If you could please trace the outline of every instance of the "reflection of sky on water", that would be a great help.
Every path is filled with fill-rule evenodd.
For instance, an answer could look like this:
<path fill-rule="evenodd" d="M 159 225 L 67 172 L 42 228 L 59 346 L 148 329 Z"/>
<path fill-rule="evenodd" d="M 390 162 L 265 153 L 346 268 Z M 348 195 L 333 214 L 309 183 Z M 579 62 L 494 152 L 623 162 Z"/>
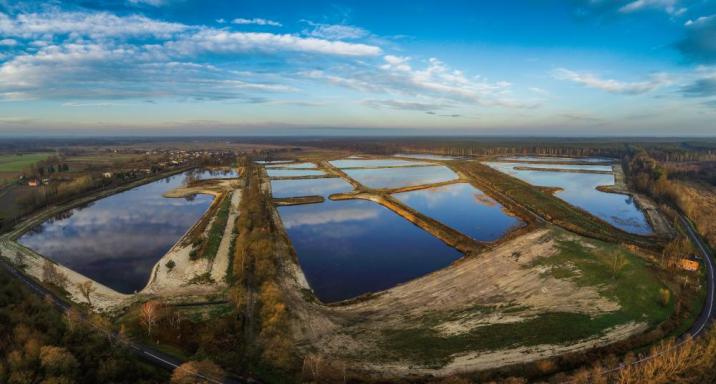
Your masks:
<path fill-rule="evenodd" d="M 526 163 L 506 163 L 515 166 L 521 166 L 533 168 L 548 169 L 564 169 L 575 170 L 598 171 L 603 171 L 612 172 L 612 167 L 609 165 L 590 165 L 568 164 L 548 164 Z"/>
<path fill-rule="evenodd" d="M 267 168 L 266 170 L 269 177 L 285 177 L 292 176 L 290 177 L 299 176 L 311 176 L 324 175 L 324 172 L 320 170 L 302 169 L 289 169 L 291 170 L 283 169 L 275 169 Z"/>
<path fill-rule="evenodd" d="M 397 157 L 405 157 L 421 159 L 438 160 L 453 160 L 457 158 L 455 157 L 443 155 L 425 154 L 417 154 L 403 153 L 402 153 L 394 155 Z"/>
<path fill-rule="evenodd" d="M 466 183 L 461 183 L 441 187 L 395 194 L 394 196 L 409 206 L 477 240 L 484 241 L 493 241 L 498 239 L 514 227 L 521 225 L 522 221 L 515 217 L 507 215 L 503 210 L 502 206 L 478 189 Z"/>
<path fill-rule="evenodd" d="M 607 158 L 589 157 L 582 158 L 560 157 L 529 156 L 515 156 L 511 157 L 506 157 L 502 159 L 506 160 L 527 161 L 564 162 L 607 162 L 614 161 L 614 159 Z"/>
<path fill-rule="evenodd" d="M 335 193 L 344 193 L 349 192 L 353 189 L 351 185 L 339 178 L 323 178 L 319 179 L 278 180 L 271 180 L 272 196 L 276 198 L 281 198 L 305 196 L 318 195 L 326 197 Z"/>
<path fill-rule="evenodd" d="M 430 163 L 409 160 L 395 159 L 344 159 L 338 160 L 330 161 L 331 164 L 338 168 L 361 167 L 378 167 L 395 166 L 418 165 L 429 165 Z"/>
<path fill-rule="evenodd" d="M 531 166 L 526 163 L 506 163 L 488 162 L 484 164 L 519 178 L 533 185 L 563 188 L 555 195 L 566 201 L 589 212 L 619 228 L 632 233 L 643 234 L 648 234 L 652 232 L 644 213 L 638 209 L 631 196 L 626 195 L 602 192 L 596 189 L 597 185 L 614 185 L 614 176 L 606 174 L 595 174 L 560 172 L 515 170 L 513 166 L 518 165 Z"/>
<path fill-rule="evenodd" d="M 308 281 L 318 297 L 327 302 L 351 298 L 364 293 L 383 290 L 446 266 L 462 255 L 458 252 L 386 208 L 369 201 L 350 200 L 346 201 L 328 201 L 318 204 L 278 207 L 279 212 Z"/>
<path fill-rule="evenodd" d="M 448 168 L 443 166 L 435 166 L 431 167 L 419 167 L 397 168 L 373 169 L 349 169 L 344 171 L 347 175 L 361 183 L 372 188 L 393 188 L 434 183 L 452 180 L 457 178 L 457 175 Z"/>
<path fill-rule="evenodd" d="M 235 168 L 224 168 L 220 169 L 199 169 L 187 172 L 187 174 L 191 174 L 194 178 L 198 180 L 202 180 L 220 178 L 235 178 L 239 176 Z"/>
<path fill-rule="evenodd" d="M 268 165 L 267 168 L 276 167 L 288 168 L 299 169 L 313 169 L 317 168 L 315 163 L 304 162 L 303 163 L 285 164 L 276 164 Z"/>
<path fill-rule="evenodd" d="M 42 224 L 19 239 L 22 244 L 118 291 L 128 293 L 142 289 L 148 280 L 152 267 L 206 210 L 213 198 L 206 195 L 198 195 L 191 199 L 177 198 L 163 198 L 162 194 L 183 184 L 186 175 L 176 175 L 101 199 L 81 208 L 76 208 Z"/>

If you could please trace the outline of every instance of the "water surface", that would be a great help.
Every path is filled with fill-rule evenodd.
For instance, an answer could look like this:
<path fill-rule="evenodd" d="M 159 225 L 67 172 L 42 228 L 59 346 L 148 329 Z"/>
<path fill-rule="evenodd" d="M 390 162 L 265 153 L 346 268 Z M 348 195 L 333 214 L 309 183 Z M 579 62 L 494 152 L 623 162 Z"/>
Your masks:
<path fill-rule="evenodd" d="M 397 159 L 344 159 L 340 160 L 334 160 L 329 162 L 336 167 L 341 169 L 348 168 L 373 167 L 391 167 L 398 166 L 421 165 L 430 165 L 430 163 L 416 161 Z"/>
<path fill-rule="evenodd" d="M 216 179 L 221 178 L 237 178 L 239 175 L 236 168 L 212 168 L 210 169 L 198 169 L 187 172 L 187 176 L 188 175 L 196 180 Z"/>
<path fill-rule="evenodd" d="M 286 177 L 307 176 L 311 176 L 326 175 L 322 170 L 310 169 L 275 169 L 267 168 L 266 170 L 269 177 Z"/>
<path fill-rule="evenodd" d="M 456 157 L 444 155 L 428 154 L 418 154 L 404 153 L 400 153 L 393 156 L 400 157 L 404 157 L 421 159 L 436 160 L 455 160 L 458 158 Z"/>
<path fill-rule="evenodd" d="M 447 266 L 461 256 L 459 252 L 386 208 L 373 202 L 360 200 L 330 201 L 318 204 L 278 207 L 280 215 L 310 286 L 322 301 L 331 302 L 351 298 L 365 293 L 383 290 Z"/>
<path fill-rule="evenodd" d="M 540 156 L 512 156 L 503 158 L 504 160 L 527 161 L 559 162 L 612 162 L 615 160 L 610 158 L 590 157 L 562 157 Z"/>
<path fill-rule="evenodd" d="M 306 162 L 302 162 L 302 163 L 280 164 L 276 164 L 268 165 L 267 168 L 279 167 L 282 168 L 305 169 L 313 169 L 317 168 L 316 164 L 314 163 Z"/>
<path fill-rule="evenodd" d="M 192 198 L 163 198 L 162 194 L 183 184 L 187 175 L 176 175 L 98 200 L 86 206 L 66 211 L 40 225 L 20 238 L 20 243 L 84 275 L 120 292 L 129 293 L 142 289 L 148 281 L 154 265 L 171 247 L 205 212 L 213 198 L 207 195 L 198 195 Z"/>
<path fill-rule="evenodd" d="M 537 186 L 558 187 L 564 189 L 555 193 L 555 195 L 573 205 L 581 208 L 625 231 L 638 234 L 650 234 L 652 231 L 644 214 L 635 204 L 632 197 L 627 195 L 602 192 L 596 189 L 597 185 L 614 185 L 614 174 L 598 174 L 540 171 L 520 170 L 514 170 L 515 163 L 486 162 L 485 164 Z M 531 164 L 522 163 L 523 167 Z"/>
<path fill-rule="evenodd" d="M 409 186 L 428 184 L 452 180 L 458 177 L 455 173 L 445 166 L 432 166 L 428 167 L 415 167 L 395 168 L 373 169 L 348 169 L 343 171 L 349 176 L 366 186 L 373 188 L 395 188 Z"/>
<path fill-rule="evenodd" d="M 393 195 L 398 199 L 409 206 L 479 241 L 491 242 L 500 238 L 513 229 L 523 224 L 522 220 L 506 213 L 504 207 L 478 189 L 467 183 L 460 183 L 440 187 L 401 193 Z"/>
<path fill-rule="evenodd" d="M 317 179 L 276 180 L 271 180 L 272 195 L 276 198 L 283 198 L 318 195 L 326 197 L 332 194 L 349 192 L 353 189 L 351 185 L 339 178 L 319 178 Z"/>
<path fill-rule="evenodd" d="M 535 163 L 504 163 L 513 166 L 517 166 L 533 168 L 548 169 L 580 170 L 591 171 L 612 172 L 613 170 L 611 165 L 601 165 L 567 164 L 557 164 Z"/>

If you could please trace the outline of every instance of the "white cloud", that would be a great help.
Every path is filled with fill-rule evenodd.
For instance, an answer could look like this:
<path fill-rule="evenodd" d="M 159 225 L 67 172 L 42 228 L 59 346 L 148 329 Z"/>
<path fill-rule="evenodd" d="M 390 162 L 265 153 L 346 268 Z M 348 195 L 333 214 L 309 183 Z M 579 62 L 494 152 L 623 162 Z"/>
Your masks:
<path fill-rule="evenodd" d="M 650 8 L 661 9 L 670 14 L 674 15 L 678 15 L 682 14 L 686 12 L 686 8 L 677 8 L 678 0 L 637 0 L 630 2 L 618 9 L 620 13 L 630 13 Z"/>
<path fill-rule="evenodd" d="M 363 38 L 370 35 L 368 31 L 362 28 L 350 25 L 336 24 L 322 24 L 308 21 L 306 22 L 314 28 L 305 32 L 307 35 L 320 38 L 332 40 L 355 39 Z"/>
<path fill-rule="evenodd" d="M 168 38 L 177 33 L 188 30 L 190 27 L 184 24 L 154 20 L 141 15 L 118 16 L 105 12 L 66 12 L 54 10 L 43 13 L 28 13 L 20 14 L 13 18 L 0 11 L 0 35 L 18 37 L 26 39 L 42 38 L 44 40 L 56 35 L 68 35 L 75 38 L 85 36 L 95 39 L 113 37 L 153 36 L 160 38 Z"/>
<path fill-rule="evenodd" d="M 507 82 L 490 82 L 478 77 L 469 77 L 459 70 L 452 70 L 439 60 L 434 58 L 429 59 L 425 68 L 417 69 L 411 66 L 411 58 L 386 55 L 383 63 L 377 67 L 354 67 L 340 70 L 344 74 L 334 74 L 319 70 L 304 72 L 305 77 L 324 81 L 334 85 L 365 92 L 405 95 L 415 97 L 423 97 L 446 100 L 471 105 L 485 105 L 511 107 L 525 107 L 529 106 L 510 98 L 510 90 L 511 84 Z"/>
<path fill-rule="evenodd" d="M 673 81 L 668 75 L 662 73 L 653 75 L 647 81 L 633 82 L 626 82 L 610 79 L 603 79 L 591 73 L 581 73 L 563 68 L 557 68 L 552 74 L 554 78 L 561 80 L 566 80 L 574 82 L 590 88 L 598 89 L 617 94 L 627 94 L 632 95 L 645 93 L 669 84 Z"/>
<path fill-rule="evenodd" d="M 690 19 L 683 24 L 688 27 L 694 26 L 698 26 L 706 24 L 715 19 L 716 19 L 716 15 L 711 15 L 707 16 L 701 16 L 694 20 Z"/>
<path fill-rule="evenodd" d="M 262 18 L 254 18 L 250 19 L 244 18 L 237 18 L 233 20 L 232 19 L 232 23 L 240 25 L 250 25 L 271 26 L 280 27 L 283 25 L 279 22 Z"/>
<path fill-rule="evenodd" d="M 128 0 L 129 5 L 130 4 L 137 5 L 148 5 L 152 6 L 157 7 L 165 5 L 169 1 L 165 0 Z"/>
<path fill-rule="evenodd" d="M 187 54 L 193 54 L 201 52 L 230 53 L 253 51 L 276 52 L 298 52 L 345 56 L 374 56 L 381 54 L 381 50 L 378 46 L 356 43 L 350 43 L 339 41 L 330 41 L 322 39 L 301 37 L 289 34 L 283 34 L 248 32 L 232 32 L 223 30 L 205 29 L 176 41 L 167 42 L 167 47 L 175 51 Z"/>
<path fill-rule="evenodd" d="M 0 41 L 0 46 L 14 46 L 18 44 L 16 40 L 12 39 L 3 39 L 1 40 Z"/>

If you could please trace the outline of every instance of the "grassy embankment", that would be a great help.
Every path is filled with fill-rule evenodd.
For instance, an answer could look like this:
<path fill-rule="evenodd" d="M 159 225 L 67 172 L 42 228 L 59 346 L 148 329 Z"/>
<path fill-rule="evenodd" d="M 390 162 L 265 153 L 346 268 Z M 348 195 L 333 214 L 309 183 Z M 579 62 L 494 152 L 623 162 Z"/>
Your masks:
<path fill-rule="evenodd" d="M 484 351 L 549 344 L 567 344 L 583 339 L 602 335 L 612 327 L 631 322 L 645 322 L 654 327 L 669 318 L 674 309 L 673 300 L 664 306 L 660 301 L 660 290 L 665 287 L 659 280 L 648 263 L 622 246 L 595 240 L 578 240 L 560 234 L 557 240 L 559 252 L 552 256 L 536 259 L 530 267 L 546 268 L 544 274 L 557 278 L 571 280 L 579 286 L 595 287 L 601 295 L 618 303 L 621 308 L 614 312 L 601 314 L 593 317 L 586 314 L 561 312 L 547 312 L 517 323 L 494 324 L 476 327 L 465 333 L 450 336 L 442 334 L 433 327 L 446 320 L 458 320 L 465 315 L 465 311 L 444 315 L 426 317 L 420 328 L 388 330 L 384 332 L 384 338 L 381 342 L 387 357 L 406 359 L 422 364 L 440 366 L 449 362 L 452 354 L 474 351 Z M 628 262 L 616 275 L 613 269 L 613 258 L 617 253 Z M 468 311 L 475 313 L 488 314 L 499 309 L 490 307 L 475 307 Z M 507 313 L 523 311 L 522 307 L 501 307 L 500 312 Z"/>

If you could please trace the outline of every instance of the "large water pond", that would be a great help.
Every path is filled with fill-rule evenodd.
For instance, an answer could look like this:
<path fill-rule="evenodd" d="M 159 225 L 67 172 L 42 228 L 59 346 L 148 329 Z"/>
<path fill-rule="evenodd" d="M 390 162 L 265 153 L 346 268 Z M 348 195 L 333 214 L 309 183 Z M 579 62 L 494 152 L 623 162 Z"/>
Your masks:
<path fill-rule="evenodd" d="M 307 279 L 317 296 L 324 302 L 332 302 L 351 298 L 365 293 L 379 291 L 445 267 L 461 256 L 459 252 L 386 208 L 373 202 L 360 200 L 328 201 L 318 204 L 278 207 L 280 215 Z"/>
<path fill-rule="evenodd" d="M 397 188 L 401 187 L 437 183 L 452 180 L 458 177 L 455 173 L 448 168 L 443 166 L 431 166 L 429 167 L 411 167 L 395 168 L 373 169 L 348 169 L 343 171 L 349 176 L 366 186 L 373 188 Z"/>
<path fill-rule="evenodd" d="M 216 179 L 221 178 L 237 178 L 239 175 L 236 168 L 213 168 L 211 169 L 198 169 L 187 172 L 187 174 L 194 178 L 196 180 Z"/>
<path fill-rule="evenodd" d="M 505 157 L 504 160 L 519 161 L 530 161 L 553 162 L 612 162 L 615 160 L 610 158 L 590 157 L 562 157 L 540 156 L 513 156 L 509 157 Z"/>
<path fill-rule="evenodd" d="M 427 154 L 420 154 L 404 153 L 400 153 L 393 156 L 399 157 L 403 157 L 419 159 L 436 160 L 454 160 L 458 158 L 454 157 L 445 155 Z"/>
<path fill-rule="evenodd" d="M 507 213 L 503 206 L 480 190 L 466 183 L 460 183 L 440 187 L 395 194 L 396 198 L 411 207 L 479 241 L 491 242 L 500 238 L 512 229 L 523 225 L 522 220 Z"/>
<path fill-rule="evenodd" d="M 340 160 L 329 161 L 331 164 L 338 168 L 344 169 L 347 168 L 376 167 L 393 167 L 417 165 L 430 165 L 430 163 L 416 161 L 397 159 L 344 159 Z"/>
<path fill-rule="evenodd" d="M 581 208 L 608 222 L 616 227 L 635 234 L 650 234 L 652 231 L 644 214 L 636 205 L 632 197 L 627 195 L 602 192 L 596 189 L 597 185 L 614 185 L 614 176 L 610 174 L 599 174 L 564 172 L 520 170 L 515 170 L 514 166 L 531 166 L 527 163 L 510 163 L 488 162 L 487 165 L 537 186 L 556 187 L 562 188 L 555 195 L 571 204 Z"/>
<path fill-rule="evenodd" d="M 341 178 L 319 178 L 317 179 L 271 180 L 272 195 L 276 198 L 283 198 L 318 195 L 326 197 L 332 194 L 349 192 L 354 188 Z"/>
<path fill-rule="evenodd" d="M 313 176 L 326 175 L 323 171 L 315 169 L 277 169 L 267 168 L 266 170 L 269 177 L 288 177 L 309 176 Z"/>
<path fill-rule="evenodd" d="M 120 292 L 129 293 L 142 289 L 148 281 L 153 266 L 172 246 L 206 211 L 213 198 L 207 195 L 198 195 L 192 198 L 164 198 L 162 194 L 183 184 L 188 175 L 182 174 L 162 179 L 133 189 L 98 200 L 83 207 L 71 209 L 40 225 L 20 238 L 20 243 L 86 276 Z M 199 175 L 209 177 L 208 173 Z"/>
<path fill-rule="evenodd" d="M 515 166 L 532 168 L 547 169 L 554 169 L 577 170 L 592 171 L 609 172 L 613 171 L 611 165 L 596 165 L 574 164 L 560 164 L 538 163 L 507 163 L 514 167 Z"/>
<path fill-rule="evenodd" d="M 280 164 L 278 164 L 266 165 L 267 169 L 270 168 L 281 168 L 302 169 L 313 169 L 317 168 L 315 163 L 305 162 L 300 163 Z"/>

